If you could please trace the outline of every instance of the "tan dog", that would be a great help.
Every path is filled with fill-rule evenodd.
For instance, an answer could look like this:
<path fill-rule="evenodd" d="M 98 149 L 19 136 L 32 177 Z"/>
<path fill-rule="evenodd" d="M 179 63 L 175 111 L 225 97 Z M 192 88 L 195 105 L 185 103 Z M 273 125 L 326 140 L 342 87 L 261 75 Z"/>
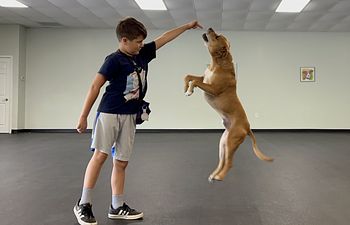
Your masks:
<path fill-rule="evenodd" d="M 206 70 L 204 76 L 199 76 L 187 75 L 185 78 L 185 91 L 188 96 L 192 94 L 195 87 L 198 87 L 204 91 L 205 99 L 220 115 L 222 117 L 225 130 L 220 140 L 219 149 L 219 162 L 217 168 L 213 171 L 209 177 L 209 181 L 218 180 L 223 180 L 229 170 L 232 166 L 233 156 L 238 147 L 244 140 L 247 134 L 251 137 L 253 144 L 253 149 L 257 157 L 262 160 L 269 161 L 273 161 L 273 159 L 266 156 L 258 149 L 254 135 L 250 128 L 250 125 L 245 112 L 239 99 L 236 93 L 236 84 L 235 73 L 232 55 L 231 55 L 229 50 L 230 46 L 228 41 L 223 35 L 219 35 L 211 28 L 202 36 L 212 58 L 211 64 Z"/>

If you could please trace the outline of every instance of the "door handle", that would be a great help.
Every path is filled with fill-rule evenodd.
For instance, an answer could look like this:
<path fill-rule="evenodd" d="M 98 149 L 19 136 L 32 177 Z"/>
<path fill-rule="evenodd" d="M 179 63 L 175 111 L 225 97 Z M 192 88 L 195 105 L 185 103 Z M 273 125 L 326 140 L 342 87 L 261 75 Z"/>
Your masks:
<path fill-rule="evenodd" d="M 2 100 L 2 102 L 6 102 L 10 99 L 6 98 Z"/>

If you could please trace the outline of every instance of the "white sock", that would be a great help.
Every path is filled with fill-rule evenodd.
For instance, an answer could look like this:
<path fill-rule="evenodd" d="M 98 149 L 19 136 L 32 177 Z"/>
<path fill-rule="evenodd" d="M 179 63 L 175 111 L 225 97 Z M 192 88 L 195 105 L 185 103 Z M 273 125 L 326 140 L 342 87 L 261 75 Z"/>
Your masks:
<path fill-rule="evenodd" d="M 115 210 L 116 209 L 123 205 L 124 203 L 123 194 L 119 194 L 121 195 L 112 195 L 112 206 Z"/>
<path fill-rule="evenodd" d="M 91 197 L 92 191 L 93 189 L 86 188 L 84 187 L 82 191 L 81 200 L 80 199 L 80 204 L 90 203 L 90 204 L 92 203 L 92 199 Z"/>

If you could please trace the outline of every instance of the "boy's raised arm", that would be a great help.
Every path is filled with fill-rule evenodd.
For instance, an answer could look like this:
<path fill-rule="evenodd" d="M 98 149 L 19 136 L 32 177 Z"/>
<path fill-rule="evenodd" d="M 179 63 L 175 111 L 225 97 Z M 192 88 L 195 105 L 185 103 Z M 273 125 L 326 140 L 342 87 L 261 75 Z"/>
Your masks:
<path fill-rule="evenodd" d="M 204 28 L 198 23 L 199 22 L 195 20 L 193 21 L 188 23 L 173 29 L 166 32 L 162 34 L 162 35 L 155 39 L 156 49 L 158 49 L 164 45 L 177 37 L 184 32 L 189 29 Z"/>

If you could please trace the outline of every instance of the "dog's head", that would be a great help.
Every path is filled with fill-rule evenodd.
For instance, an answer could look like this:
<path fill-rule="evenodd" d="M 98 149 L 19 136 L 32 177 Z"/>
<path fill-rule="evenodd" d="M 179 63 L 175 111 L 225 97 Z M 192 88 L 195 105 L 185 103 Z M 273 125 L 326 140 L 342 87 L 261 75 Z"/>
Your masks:
<path fill-rule="evenodd" d="M 230 54 L 229 52 L 230 44 L 228 40 L 227 40 L 225 36 L 217 34 L 212 28 L 209 28 L 206 33 L 205 32 L 202 36 L 206 46 L 207 46 L 210 53 L 213 58 L 225 58 Z"/>

